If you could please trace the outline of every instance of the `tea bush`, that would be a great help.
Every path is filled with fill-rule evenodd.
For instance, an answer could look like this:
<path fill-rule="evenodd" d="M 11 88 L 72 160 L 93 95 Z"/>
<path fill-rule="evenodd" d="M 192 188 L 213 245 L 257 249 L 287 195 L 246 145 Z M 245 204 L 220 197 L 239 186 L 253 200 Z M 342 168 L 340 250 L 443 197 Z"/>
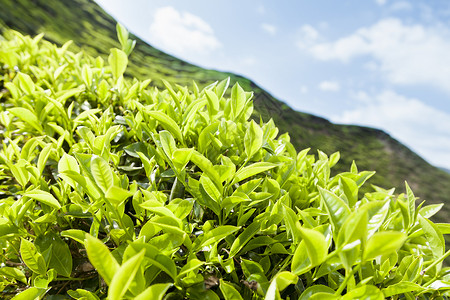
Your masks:
<path fill-rule="evenodd" d="M 118 33 L 121 49 L 112 49 L 108 61 L 68 51 L 69 43 L 59 47 L 44 40 L 42 34 L 33 38 L 8 30 L 0 42 L 1 89 L 0 96 L 0 240 L 1 254 L 0 287 L 3 299 L 68 299 L 180 299 L 436 299 L 444 296 L 450 288 L 449 269 L 441 265 L 450 252 L 445 252 L 443 234 L 450 233 L 450 224 L 435 224 L 429 220 L 443 205 L 415 206 L 416 198 L 407 184 L 405 195 L 374 186 L 372 192 L 361 195 L 360 189 L 375 172 L 359 171 L 354 163 L 348 172 L 333 174 L 331 169 L 339 161 L 339 152 L 329 156 L 319 151 L 317 157 L 306 149 L 297 153 L 285 133 L 280 135 L 274 122 L 252 121 L 252 94 L 235 84 L 228 99 L 228 80 L 214 83 L 200 90 L 194 83 L 194 90 L 164 82 L 165 90 L 149 87 L 150 82 L 123 77 L 129 56 L 134 46 L 125 29 L 119 25 Z"/>

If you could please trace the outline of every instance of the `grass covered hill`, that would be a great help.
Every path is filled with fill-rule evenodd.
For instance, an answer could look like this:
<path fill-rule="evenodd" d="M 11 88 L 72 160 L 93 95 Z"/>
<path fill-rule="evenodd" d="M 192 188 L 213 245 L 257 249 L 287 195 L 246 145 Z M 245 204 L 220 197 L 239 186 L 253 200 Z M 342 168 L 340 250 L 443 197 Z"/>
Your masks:
<path fill-rule="evenodd" d="M 183 61 L 158 50 L 136 37 L 132 36 L 137 42 L 128 64 L 127 75 L 143 79 L 151 78 L 153 85 L 162 86 L 161 78 L 180 85 L 191 87 L 194 79 L 202 88 L 206 83 L 230 77 L 233 85 L 237 80 L 244 89 L 254 91 L 255 117 L 261 116 L 266 121 L 272 117 L 282 133 L 288 131 L 293 145 L 298 149 L 310 147 L 314 150 L 320 149 L 328 154 L 338 151 L 341 153 L 341 162 L 336 166 L 337 171 L 348 170 L 352 160 L 356 160 L 360 169 L 376 170 L 377 174 L 372 178 L 370 183 L 381 186 L 396 186 L 399 193 L 404 191 L 404 180 L 408 181 L 418 197 L 432 203 L 450 202 L 450 175 L 442 170 L 431 165 L 406 147 L 382 131 L 364 127 L 333 124 L 322 118 L 295 111 L 247 78 L 230 73 L 204 69 Z M 115 30 L 116 21 L 92 0 L 0 0 L 0 27 L 11 28 L 26 34 L 35 35 L 44 31 L 46 39 L 61 45 L 68 40 L 73 40 L 72 51 L 81 49 L 93 56 L 101 55 L 106 59 L 110 48 L 118 46 Z M 450 206 L 446 205 L 436 219 L 440 220 L 447 219 L 450 212 Z"/>

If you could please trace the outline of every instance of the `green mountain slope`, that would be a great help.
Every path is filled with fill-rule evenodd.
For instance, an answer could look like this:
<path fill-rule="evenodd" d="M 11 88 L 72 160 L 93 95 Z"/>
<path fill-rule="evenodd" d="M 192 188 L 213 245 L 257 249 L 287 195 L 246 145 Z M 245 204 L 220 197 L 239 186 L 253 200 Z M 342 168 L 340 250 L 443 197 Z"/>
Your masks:
<path fill-rule="evenodd" d="M 289 132 L 293 144 L 299 149 L 311 147 L 313 151 L 320 149 L 329 155 L 338 150 L 341 154 L 341 160 L 337 167 L 337 171 L 348 170 L 352 160 L 356 160 L 359 169 L 376 170 L 377 174 L 371 180 L 372 184 L 386 187 L 397 186 L 397 192 L 404 192 L 404 180 L 408 181 L 418 197 L 432 203 L 450 202 L 450 174 L 429 164 L 406 147 L 380 130 L 357 126 L 335 125 L 322 118 L 295 111 L 272 96 L 249 79 L 234 74 L 204 69 L 188 63 L 159 51 L 136 37 L 131 37 L 137 40 L 137 45 L 130 58 L 128 73 L 141 79 L 151 78 L 154 85 L 162 86 L 161 78 L 182 85 L 191 86 L 193 79 L 201 86 L 227 77 L 231 78 L 232 83 L 238 81 L 245 90 L 253 90 L 255 94 L 254 100 L 257 116 L 261 115 L 264 120 L 273 119 L 282 132 Z M 115 32 L 116 21 L 106 13 L 93 0 L 0 0 L 0 27 L 8 27 L 32 35 L 45 32 L 45 38 L 61 45 L 68 40 L 74 40 L 73 51 L 80 47 L 92 55 L 99 55 L 106 58 L 111 47 L 119 47 Z M 442 220 L 450 216 L 450 204 L 436 218 Z"/>

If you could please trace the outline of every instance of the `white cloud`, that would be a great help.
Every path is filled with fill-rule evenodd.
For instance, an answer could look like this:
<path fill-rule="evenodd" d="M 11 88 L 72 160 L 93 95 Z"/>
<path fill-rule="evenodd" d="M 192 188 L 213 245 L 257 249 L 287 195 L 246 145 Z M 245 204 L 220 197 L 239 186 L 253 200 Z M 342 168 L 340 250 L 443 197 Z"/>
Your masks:
<path fill-rule="evenodd" d="M 401 20 L 393 18 L 381 20 L 377 23 L 369 27 L 360 28 L 352 34 L 332 42 L 310 44 L 308 49 L 315 58 L 322 60 L 339 60 L 345 63 L 358 56 L 369 56 L 369 60 L 374 60 L 379 64 L 379 69 L 391 83 L 405 85 L 425 84 L 440 88 L 450 93 L 450 54 L 450 31 L 442 26 L 428 27 L 421 25 L 404 25 Z"/>
<path fill-rule="evenodd" d="M 302 49 L 306 49 L 314 45 L 319 41 L 320 37 L 320 35 L 318 31 L 312 26 L 308 24 L 306 24 L 299 28 L 299 37 L 297 41 L 297 46 Z"/>
<path fill-rule="evenodd" d="M 409 98 L 398 94 L 391 90 L 386 90 L 373 96 L 363 91 L 352 94 L 358 101 L 355 108 L 333 117 L 332 121 L 339 123 L 354 124 L 369 126 L 383 129 L 408 146 L 431 163 L 435 165 L 450 168 L 450 131 L 450 114 L 438 110 L 415 98 Z"/>
<path fill-rule="evenodd" d="M 262 23 L 264 24 L 261 24 L 261 28 L 267 33 L 271 35 L 275 35 L 277 31 L 277 27 L 271 24 L 266 23 Z"/>
<path fill-rule="evenodd" d="M 378 5 L 382 5 L 386 4 L 387 0 L 375 0 L 375 1 Z"/>
<path fill-rule="evenodd" d="M 324 91 L 335 92 L 339 91 L 340 90 L 340 86 L 338 82 L 334 81 L 321 81 L 318 86 L 320 90 Z"/>
<path fill-rule="evenodd" d="M 188 12 L 180 12 L 170 6 L 160 8 L 155 11 L 153 22 L 149 29 L 150 34 L 149 41 L 158 47 L 171 53 L 185 57 L 190 54 L 198 55 L 201 54 L 206 54 L 220 47 L 221 44 L 214 34 L 213 30 L 209 24 L 199 17 Z"/>

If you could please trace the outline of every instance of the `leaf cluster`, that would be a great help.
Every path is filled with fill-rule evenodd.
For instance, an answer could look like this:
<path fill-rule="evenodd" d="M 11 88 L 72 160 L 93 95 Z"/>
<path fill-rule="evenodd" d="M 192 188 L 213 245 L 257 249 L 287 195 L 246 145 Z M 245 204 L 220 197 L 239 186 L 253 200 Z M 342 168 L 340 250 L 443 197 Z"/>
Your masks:
<path fill-rule="evenodd" d="M 3 298 L 26 299 L 57 299 L 69 296 L 76 299 L 333 299 L 434 298 L 445 295 L 450 288 L 448 277 L 449 269 L 441 265 L 450 252 L 445 252 L 443 234 L 450 233 L 450 224 L 434 224 L 429 220 L 443 205 L 416 206 L 416 198 L 407 184 L 404 195 L 375 186 L 361 197 L 359 191 L 375 172 L 360 171 L 354 162 L 348 172 L 332 175 L 332 169 L 340 159 L 339 153 L 328 155 L 320 151 L 315 156 L 306 149 L 297 153 L 287 133 L 280 135 L 273 121 L 268 122 L 249 120 L 253 112 L 252 93 L 244 91 L 237 83 L 229 89 L 229 79 L 214 83 L 201 90 L 194 85 L 193 91 L 164 81 L 165 90 L 148 87 L 150 80 L 125 79 L 123 75 L 134 44 L 123 27 L 118 26 L 118 35 L 122 49 L 112 49 L 108 61 L 68 50 L 70 43 L 60 47 L 43 40 L 42 34 L 32 38 L 9 30 L 1 41 L 0 146 L 0 237 L 1 256 L 0 285 Z"/>

